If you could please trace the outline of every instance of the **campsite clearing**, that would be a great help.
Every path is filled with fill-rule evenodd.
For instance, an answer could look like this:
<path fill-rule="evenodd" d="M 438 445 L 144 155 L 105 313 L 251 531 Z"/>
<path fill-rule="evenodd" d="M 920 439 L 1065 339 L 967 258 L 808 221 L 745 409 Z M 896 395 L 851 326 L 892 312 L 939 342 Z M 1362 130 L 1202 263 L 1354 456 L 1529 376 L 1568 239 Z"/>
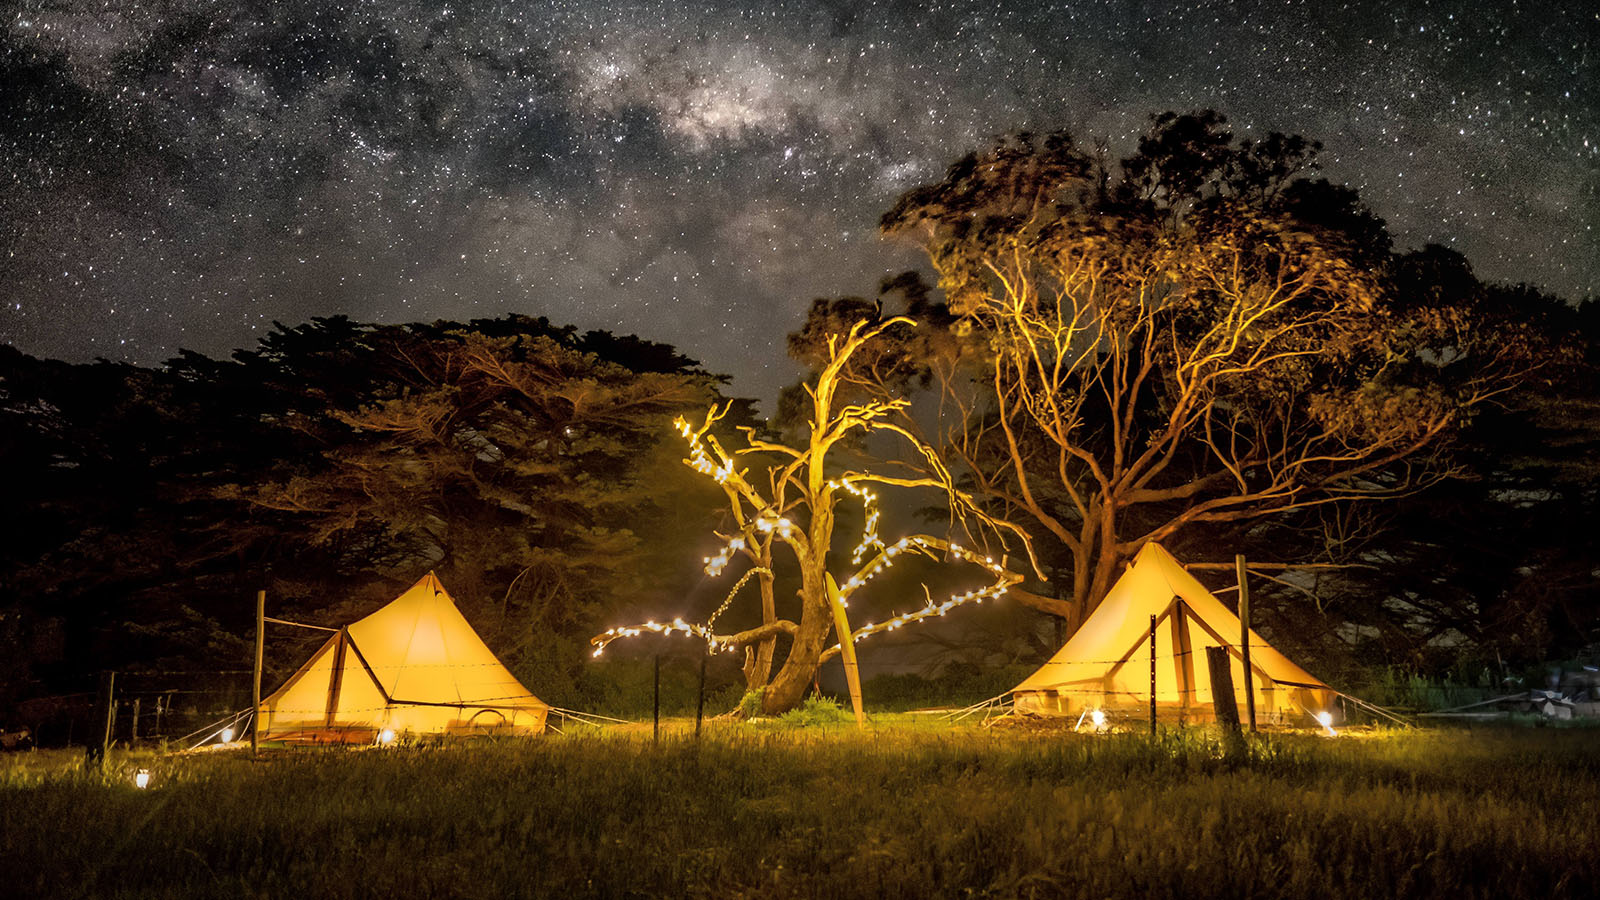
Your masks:
<path fill-rule="evenodd" d="M 1203 727 L 1150 737 L 939 726 L 923 717 L 882 716 L 871 731 L 711 723 L 698 749 L 689 738 L 693 723 L 673 722 L 658 747 L 638 728 L 427 748 L 276 751 L 258 761 L 230 752 L 115 762 L 116 774 L 100 779 L 47 752 L 0 757 L 0 867 L 15 895 L 40 897 L 373 896 L 519 896 L 916 897 L 953 896 L 1242 897 L 1595 897 L 1600 870 L 1591 835 L 1600 800 L 1600 739 L 1588 728 L 1490 728 L 1376 732 L 1330 739 L 1298 734 L 1262 736 L 1242 763 L 1226 763 Z M 148 767 L 150 788 L 133 788 L 131 771 Z"/>

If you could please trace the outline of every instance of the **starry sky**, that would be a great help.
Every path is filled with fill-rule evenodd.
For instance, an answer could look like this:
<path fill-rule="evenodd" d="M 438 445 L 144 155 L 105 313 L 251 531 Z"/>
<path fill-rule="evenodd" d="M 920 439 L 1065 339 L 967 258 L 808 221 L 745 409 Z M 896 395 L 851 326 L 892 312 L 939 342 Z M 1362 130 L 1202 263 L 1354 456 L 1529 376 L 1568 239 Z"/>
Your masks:
<path fill-rule="evenodd" d="M 1166 0 L 1037 3 L 790 0 L 782 4 L 283 0 L 15 0 L 0 7 L 0 339 L 38 356 L 159 363 L 182 347 L 218 355 L 253 343 L 271 324 L 339 313 L 387 322 L 529 314 L 666 341 L 735 378 L 733 389 L 768 400 L 797 373 L 781 349 L 812 297 L 872 293 L 880 276 L 915 265 L 916 254 L 878 238 L 874 223 L 896 196 L 1004 130 L 1068 128 L 1128 153 L 1152 112 L 1216 107 L 1239 133 L 1298 132 L 1324 142 L 1323 175 L 1358 188 L 1407 248 L 1435 241 L 1464 252 L 1487 279 L 1532 283 L 1573 300 L 1600 293 L 1600 4 L 1592 0 L 1209 2 Z"/>

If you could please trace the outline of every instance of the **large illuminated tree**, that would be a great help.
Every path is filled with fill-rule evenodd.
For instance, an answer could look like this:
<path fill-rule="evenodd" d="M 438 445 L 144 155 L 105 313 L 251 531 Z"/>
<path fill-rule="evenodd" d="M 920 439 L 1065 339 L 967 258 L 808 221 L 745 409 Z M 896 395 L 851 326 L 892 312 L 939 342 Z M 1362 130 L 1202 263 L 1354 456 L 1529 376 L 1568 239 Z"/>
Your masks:
<path fill-rule="evenodd" d="M 868 635 L 944 613 L 955 606 L 1001 595 L 1021 577 L 1006 570 L 1005 559 L 922 533 L 886 543 L 879 537 L 876 489 L 885 486 L 942 490 L 952 515 L 977 525 L 981 532 L 997 540 L 1005 533 L 1025 544 L 1023 533 L 982 513 L 955 485 L 933 450 L 899 420 L 910 402 L 901 398 L 852 401 L 843 392 L 853 381 L 851 361 L 889 329 L 913 326 L 911 319 L 899 317 L 879 322 L 858 320 L 844 333 L 827 337 L 825 363 L 805 389 L 807 434 L 794 446 L 758 437 L 751 428 L 742 429 L 743 446 L 730 452 L 712 431 L 725 411 L 713 407 L 698 427 L 680 418 L 678 426 L 689 445 L 688 465 L 716 481 L 726 495 L 732 527 L 720 536 L 725 548 L 705 562 L 707 573 L 718 576 L 733 559 L 743 556 L 751 565 L 729 593 L 728 600 L 704 625 L 678 620 L 613 629 L 595 638 L 597 656 L 611 640 L 645 631 L 690 633 L 708 641 L 708 650 L 747 650 L 746 673 L 753 687 L 763 689 L 762 708 L 772 714 L 797 706 L 823 663 L 839 654 L 843 659 L 858 722 L 863 714 L 853 645 Z M 883 622 L 852 626 L 848 610 L 850 599 L 874 577 L 907 553 L 962 560 L 984 569 L 994 582 L 936 603 L 930 597 L 921 609 Z M 893 436 L 926 464 L 926 474 L 910 477 L 841 467 L 837 460 L 872 433 Z M 714 623 L 752 577 L 761 585 L 762 624 L 739 633 L 716 633 Z M 799 619 L 778 618 L 774 593 L 774 552 L 786 552 L 798 577 Z M 865 505 L 864 533 L 843 567 L 836 558 L 837 506 L 848 499 Z M 777 674 L 767 682 L 778 636 L 789 637 L 789 649 Z"/>
<path fill-rule="evenodd" d="M 1476 320 L 1464 297 L 1409 297 L 1382 274 L 1390 253 L 1383 227 L 1346 189 L 1302 178 L 1318 146 L 1282 135 L 1236 144 L 1215 113 L 1158 117 L 1135 155 L 1115 166 L 1079 148 L 1065 132 L 1012 137 L 953 165 L 941 182 L 908 192 L 882 220 L 885 232 L 915 240 L 928 252 L 953 315 L 953 352 L 933 361 L 946 411 L 938 444 L 999 514 L 1029 520 L 1071 559 L 1072 617 L 1080 621 L 1103 599 L 1120 565 L 1148 541 L 1327 505 L 1403 495 L 1450 472 L 1440 451 L 1472 410 L 1504 392 L 1536 366 L 1533 338 L 1515 323 Z"/>

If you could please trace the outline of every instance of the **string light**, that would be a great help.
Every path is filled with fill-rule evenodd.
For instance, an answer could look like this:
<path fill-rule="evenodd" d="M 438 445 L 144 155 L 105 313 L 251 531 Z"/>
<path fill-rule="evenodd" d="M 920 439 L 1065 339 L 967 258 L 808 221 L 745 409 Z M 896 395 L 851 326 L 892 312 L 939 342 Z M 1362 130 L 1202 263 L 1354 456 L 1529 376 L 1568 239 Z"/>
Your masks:
<path fill-rule="evenodd" d="M 597 657 L 601 655 L 608 644 L 620 638 L 637 636 L 647 632 L 651 632 L 670 636 L 675 630 L 704 639 L 713 650 L 719 645 L 710 629 L 704 626 L 687 623 L 679 618 L 668 624 L 649 622 L 643 624 L 610 629 L 606 632 L 591 639 L 591 643 L 596 646 L 591 656 Z"/>
<path fill-rule="evenodd" d="M 794 526 L 790 519 L 774 515 L 769 512 L 757 518 L 755 522 L 755 527 L 764 533 L 777 533 L 779 537 L 787 539 L 791 536 Z"/>
<path fill-rule="evenodd" d="M 1015 584 L 1021 580 L 1021 576 L 1012 573 L 991 557 L 982 557 L 958 544 L 948 543 L 947 547 L 951 555 L 986 568 L 995 576 L 996 582 L 989 586 L 952 596 L 943 603 L 935 605 L 931 601 L 920 610 L 895 617 L 883 623 L 866 625 L 852 634 L 852 642 L 856 642 L 873 633 L 896 630 L 906 625 L 932 617 L 945 615 L 950 609 L 969 603 L 980 603 L 987 599 L 1001 597 Z M 875 575 L 892 565 L 899 555 L 909 549 L 916 549 L 930 556 L 937 550 L 941 542 L 936 539 L 918 535 L 905 538 L 885 548 L 875 560 L 841 587 L 841 603 L 845 601 L 848 595 L 862 586 Z M 837 644 L 827 652 L 840 650 Z"/>
<path fill-rule="evenodd" d="M 729 607 L 740 589 L 748 582 L 750 578 L 759 574 L 772 575 L 771 570 L 764 567 L 754 567 L 745 572 L 729 591 L 722 603 L 707 621 L 705 626 L 708 630 L 713 627 L 715 622 Z"/>
<path fill-rule="evenodd" d="M 881 518 L 877 493 L 845 477 L 827 481 L 828 490 L 841 490 L 862 500 L 864 515 L 862 538 L 852 553 L 852 564 L 858 564 L 876 549 L 877 555 L 839 586 L 837 600 L 846 608 L 851 595 L 893 564 L 907 551 L 916 551 L 937 559 L 935 551 L 943 547 L 949 556 L 982 566 L 996 578 L 992 585 L 950 596 L 944 603 L 934 604 L 930 596 L 925 607 L 878 624 L 871 623 L 849 635 L 852 644 L 873 633 L 896 630 L 908 624 L 936 616 L 942 616 L 955 607 L 1002 596 L 1023 577 L 1007 570 L 1003 564 L 955 544 L 920 535 L 903 538 L 892 545 L 884 545 L 878 530 Z M 689 457 L 684 462 L 695 471 L 708 475 L 723 486 L 735 479 L 739 494 L 759 508 L 752 522 L 755 531 L 792 541 L 796 524 L 764 501 L 734 472 L 732 460 L 714 438 L 706 439 L 704 434 L 719 417 L 715 406 L 699 430 L 680 415 L 673 424 L 687 442 Z M 755 574 L 772 572 L 756 566 L 742 576 L 704 626 L 685 622 L 680 618 L 665 624 L 651 623 L 613 628 L 591 639 L 593 657 L 599 657 L 612 641 L 651 632 L 669 636 L 676 632 L 706 640 L 708 652 L 736 649 L 726 638 L 718 639 L 711 627 L 728 608 L 738 591 Z M 735 555 L 749 546 L 742 534 L 731 538 L 715 555 L 704 558 L 704 571 L 713 578 L 725 571 Z M 852 408 L 846 412 L 867 419 L 899 407 L 905 401 L 895 401 L 882 407 Z M 824 652 L 824 657 L 841 650 L 842 642 Z M 722 463 L 707 448 L 708 442 Z"/>
<path fill-rule="evenodd" d="M 734 554 L 745 549 L 746 543 L 743 537 L 735 537 L 726 544 L 717 555 L 705 559 L 705 573 L 710 576 L 715 577 L 719 575 L 731 560 Z"/>
<path fill-rule="evenodd" d="M 689 443 L 690 458 L 687 462 L 690 467 L 697 471 L 710 476 L 719 484 L 725 484 L 733 475 L 732 463 L 728 460 L 719 466 L 705 449 L 699 434 L 684 418 L 678 417 L 673 424 Z"/>
<path fill-rule="evenodd" d="M 847 479 L 828 482 L 830 488 L 843 490 L 861 499 L 865 515 L 865 520 L 862 539 L 853 552 L 852 563 L 859 563 L 869 551 L 875 548 L 881 551 L 885 548 L 879 536 L 878 527 L 880 516 L 876 493 L 856 485 Z"/>

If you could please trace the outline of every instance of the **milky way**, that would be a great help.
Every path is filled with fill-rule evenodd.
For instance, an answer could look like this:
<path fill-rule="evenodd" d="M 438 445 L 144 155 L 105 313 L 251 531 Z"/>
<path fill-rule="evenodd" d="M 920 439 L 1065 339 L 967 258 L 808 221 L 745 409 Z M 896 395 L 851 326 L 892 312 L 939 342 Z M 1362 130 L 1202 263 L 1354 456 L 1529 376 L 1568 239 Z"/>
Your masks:
<path fill-rule="evenodd" d="M 1600 292 L 1599 6 L 1586 0 L 1558 3 L 1053 3 L 788 2 L 770 9 L 714 3 L 124 2 L 24 2 L 0 24 L 0 338 L 36 355 L 159 362 L 183 347 L 215 354 L 251 344 L 272 324 L 341 313 L 372 321 L 466 319 L 520 312 L 667 341 L 736 377 L 735 389 L 768 398 L 796 372 L 782 355 L 783 338 L 813 296 L 871 293 L 881 275 L 916 264 L 915 254 L 878 239 L 874 221 L 898 194 L 1003 130 L 1067 127 L 1126 152 L 1152 112 L 1216 107 L 1238 132 L 1297 131 L 1324 142 L 1324 175 L 1357 187 L 1407 247 L 1437 241 L 1465 253 L 1485 278 L 1537 284 L 1573 300 Z"/>

